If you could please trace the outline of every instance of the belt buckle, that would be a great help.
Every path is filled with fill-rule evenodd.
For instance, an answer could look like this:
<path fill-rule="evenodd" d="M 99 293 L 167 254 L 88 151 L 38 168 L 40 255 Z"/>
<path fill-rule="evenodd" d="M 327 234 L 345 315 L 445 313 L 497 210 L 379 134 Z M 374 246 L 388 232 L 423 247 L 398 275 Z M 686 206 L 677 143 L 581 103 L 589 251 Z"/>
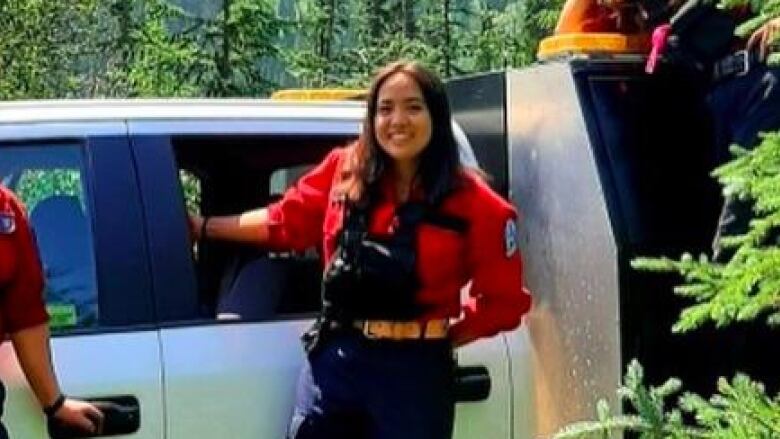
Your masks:
<path fill-rule="evenodd" d="M 734 56 L 738 58 L 740 57 L 742 58 L 741 65 L 741 70 L 736 70 L 735 76 L 743 76 L 750 72 L 750 58 L 748 50 L 744 49 L 734 53 Z"/>
<path fill-rule="evenodd" d="M 398 340 L 409 339 L 419 339 L 423 334 L 421 326 L 418 322 L 414 321 L 408 322 L 400 322 L 396 323 L 394 330 L 394 339 Z"/>
<path fill-rule="evenodd" d="M 368 320 L 363 323 L 362 332 L 366 338 L 374 340 L 379 339 L 387 339 L 396 341 L 410 339 L 416 339 L 420 338 L 424 335 L 421 326 L 418 322 L 403 322 L 381 321 L 374 321 Z"/>

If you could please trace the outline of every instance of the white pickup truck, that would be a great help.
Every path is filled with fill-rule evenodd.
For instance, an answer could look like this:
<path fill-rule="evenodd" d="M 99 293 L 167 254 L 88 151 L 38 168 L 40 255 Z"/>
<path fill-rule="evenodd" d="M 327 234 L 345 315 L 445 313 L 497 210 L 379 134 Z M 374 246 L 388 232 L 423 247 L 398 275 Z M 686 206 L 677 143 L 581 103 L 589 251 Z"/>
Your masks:
<path fill-rule="evenodd" d="M 291 413 L 297 376 L 304 354 L 298 337 L 318 312 L 321 263 L 315 251 L 302 254 L 272 253 L 236 245 L 212 243 L 193 249 L 188 238 L 186 208 L 213 214 L 237 212 L 271 202 L 302 172 L 334 148 L 357 136 L 365 107 L 356 101 L 296 102 L 248 100 L 199 100 L 195 101 L 77 101 L 0 103 L 0 180 L 27 203 L 46 274 L 46 299 L 52 319 L 54 361 L 63 390 L 72 396 L 115 403 L 108 413 L 106 434 L 139 439 L 183 439 L 200 438 L 277 439 L 283 437 Z M 459 439 L 524 439 L 533 435 L 534 411 L 529 338 L 525 325 L 517 330 L 475 343 L 456 352 L 461 370 L 455 437 Z M 14 357 L 13 348 L 7 342 L 0 347 L 0 377 L 9 389 L 3 421 L 15 439 L 40 439 L 49 437 L 42 417 Z M 464 136 L 460 135 L 464 157 L 473 157 Z"/>

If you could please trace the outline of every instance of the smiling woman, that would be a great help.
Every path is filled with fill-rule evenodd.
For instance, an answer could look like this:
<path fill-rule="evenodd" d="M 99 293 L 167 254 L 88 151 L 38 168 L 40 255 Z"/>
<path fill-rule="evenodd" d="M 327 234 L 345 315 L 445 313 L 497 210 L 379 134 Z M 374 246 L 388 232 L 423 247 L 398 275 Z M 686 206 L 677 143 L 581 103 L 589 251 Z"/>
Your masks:
<path fill-rule="evenodd" d="M 450 107 L 441 81 L 427 69 L 414 62 L 397 62 L 382 68 L 375 77 L 367 97 L 367 109 L 360 138 L 347 147 L 334 149 L 320 164 L 307 173 L 274 204 L 234 216 L 209 218 L 191 217 L 191 228 L 196 238 L 250 242 L 271 249 L 303 249 L 319 245 L 323 254 L 322 301 L 319 321 L 302 337 L 309 358 L 300 376 L 297 401 L 288 433 L 290 439 L 331 438 L 366 438 L 447 439 L 452 433 L 455 402 L 453 348 L 517 327 L 531 300 L 522 287 L 521 261 L 516 242 L 516 211 L 481 179 L 478 172 L 462 166 L 452 128 Z M 461 289 L 470 283 L 470 301 L 461 304 Z"/>

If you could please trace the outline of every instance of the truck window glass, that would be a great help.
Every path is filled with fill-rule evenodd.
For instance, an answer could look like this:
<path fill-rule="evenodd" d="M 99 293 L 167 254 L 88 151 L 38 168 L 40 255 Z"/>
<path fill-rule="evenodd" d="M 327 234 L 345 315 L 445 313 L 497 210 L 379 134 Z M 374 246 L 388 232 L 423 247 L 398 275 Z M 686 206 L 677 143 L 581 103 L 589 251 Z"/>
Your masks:
<path fill-rule="evenodd" d="M 294 185 L 298 178 L 320 161 L 332 148 L 346 144 L 350 140 L 341 137 L 305 136 L 183 136 L 173 138 L 172 142 L 178 165 L 182 192 L 189 212 L 210 216 L 235 214 L 261 207 L 278 200 L 288 188 Z M 303 252 L 271 251 L 255 246 L 206 240 L 194 246 L 193 253 L 199 298 L 205 315 L 220 320 L 262 321 L 309 316 L 319 310 L 319 286 L 322 270 L 322 262 L 318 248 L 314 247 Z"/>
<path fill-rule="evenodd" d="M 201 188 L 201 183 L 198 177 L 192 173 L 186 170 L 180 170 L 179 174 L 180 182 L 184 196 L 186 206 L 189 213 L 200 214 Z"/>
<path fill-rule="evenodd" d="M 96 327 L 99 321 L 94 253 L 88 207 L 83 179 L 83 157 L 80 145 L 31 145 L 23 146 L 3 147 L 3 163 L 0 167 L 0 177 L 5 185 L 15 192 L 25 204 L 28 210 L 30 225 L 34 232 L 45 276 L 45 298 L 53 333 L 60 333 Z"/>

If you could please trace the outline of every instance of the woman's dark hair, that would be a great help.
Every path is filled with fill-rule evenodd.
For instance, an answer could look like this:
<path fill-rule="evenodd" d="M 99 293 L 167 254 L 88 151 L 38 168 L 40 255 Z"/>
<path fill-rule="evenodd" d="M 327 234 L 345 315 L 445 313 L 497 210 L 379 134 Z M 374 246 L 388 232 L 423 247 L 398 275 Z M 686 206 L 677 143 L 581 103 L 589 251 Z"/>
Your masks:
<path fill-rule="evenodd" d="M 458 148 L 452 131 L 450 106 L 442 82 L 434 73 L 417 62 L 397 61 L 380 69 L 374 77 L 367 98 L 367 109 L 360 138 L 356 143 L 347 178 L 349 199 L 363 203 L 371 203 L 377 193 L 380 180 L 390 165 L 392 159 L 383 151 L 377 140 L 374 125 L 379 90 L 387 79 L 398 72 L 413 78 L 420 88 L 431 119 L 432 131 L 429 143 L 422 152 L 416 178 L 421 185 L 427 204 L 436 205 L 455 188 L 461 169 Z"/>

